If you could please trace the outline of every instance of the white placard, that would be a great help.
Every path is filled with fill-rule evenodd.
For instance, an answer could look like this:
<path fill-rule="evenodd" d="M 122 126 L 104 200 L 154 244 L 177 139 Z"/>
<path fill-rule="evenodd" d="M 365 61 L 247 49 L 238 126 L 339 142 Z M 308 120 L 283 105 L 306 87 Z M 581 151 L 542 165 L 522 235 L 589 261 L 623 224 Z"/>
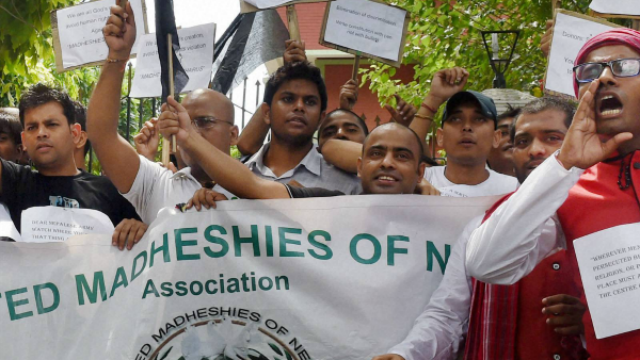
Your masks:
<path fill-rule="evenodd" d="M 628 15 L 636 16 L 640 16 L 640 3 L 636 0 L 593 0 L 590 5 L 590 9 L 596 12 L 605 14 Z"/>
<path fill-rule="evenodd" d="M 59 34 L 62 56 L 63 68 L 69 68 L 104 61 L 108 55 L 108 48 L 105 42 L 102 30 L 105 25 L 110 14 L 110 7 L 116 4 L 114 0 L 100 0 L 66 8 L 57 11 L 57 23 Z M 136 44 L 145 33 L 145 26 L 142 0 L 131 0 L 130 3 L 135 15 L 137 35 Z M 135 43 L 133 49 L 137 48 Z"/>
<path fill-rule="evenodd" d="M 64 242 L 69 238 L 76 235 L 93 234 L 112 234 L 114 230 L 113 224 L 108 216 L 100 211 L 88 209 L 66 208 L 51 206 L 44 207 L 33 207 L 23 211 L 21 218 L 21 224 L 22 242 L 29 242 L 39 243 L 52 242 Z"/>
<path fill-rule="evenodd" d="M 601 339 L 627 332 L 640 329 L 640 308 L 638 304 L 640 297 L 640 223 L 636 223 L 612 228 L 588 235 L 574 241 L 574 245 L 583 284 L 597 339 Z"/>
<path fill-rule="evenodd" d="M 343 47 L 369 54 L 396 62 L 400 60 L 400 50 L 404 43 L 403 33 L 406 11 L 395 7 L 367 0 L 341 0 L 329 3 L 330 11 L 327 20 L 324 41 Z"/>
<path fill-rule="evenodd" d="M 216 25 L 212 23 L 178 30 L 181 49 L 177 54 L 183 67 L 189 76 L 189 82 L 181 92 L 185 93 L 201 88 L 207 88 L 211 79 L 214 49 Z M 157 97 L 162 96 L 161 77 L 161 68 L 155 34 L 146 34 L 139 43 L 137 63 L 130 96 L 134 98 Z"/>
<path fill-rule="evenodd" d="M 597 35 L 613 28 L 602 23 L 593 21 L 583 18 L 569 15 L 565 13 L 559 12 L 556 16 L 551 50 L 548 61 L 545 89 L 558 93 L 570 96 L 575 97 L 573 77 L 573 70 L 574 62 L 580 50 L 589 39 Z"/>
<path fill-rule="evenodd" d="M 287 3 L 294 2 L 293 0 L 243 0 L 247 3 L 254 6 L 259 9 L 266 9 L 276 7 L 278 7 Z"/>
<path fill-rule="evenodd" d="M 153 222 L 140 242 L 130 251 L 121 251 L 111 245 L 111 236 L 87 235 L 56 244 L 0 243 L 0 314 L 2 359 L 47 360 L 51 359 L 168 360 L 228 359 L 309 360 L 364 360 L 385 352 L 405 338 L 443 276 L 450 251 L 468 221 L 484 213 L 499 197 L 463 198 L 405 195 L 371 195 L 328 198 L 226 201 L 218 203 L 217 210 L 181 213 L 166 211 Z"/>

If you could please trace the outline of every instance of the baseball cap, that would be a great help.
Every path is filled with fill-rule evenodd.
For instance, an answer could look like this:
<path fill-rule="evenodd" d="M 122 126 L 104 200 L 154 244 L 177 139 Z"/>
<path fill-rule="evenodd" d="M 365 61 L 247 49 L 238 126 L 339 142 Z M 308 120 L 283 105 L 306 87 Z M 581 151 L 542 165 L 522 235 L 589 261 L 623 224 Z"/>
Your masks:
<path fill-rule="evenodd" d="M 467 91 L 462 91 L 455 94 L 447 101 L 442 120 L 442 127 L 450 112 L 451 113 L 455 107 L 462 103 L 467 102 L 470 100 L 478 103 L 484 116 L 494 121 L 494 123 L 497 127 L 497 110 L 493 99 L 481 93 L 471 90 Z"/>

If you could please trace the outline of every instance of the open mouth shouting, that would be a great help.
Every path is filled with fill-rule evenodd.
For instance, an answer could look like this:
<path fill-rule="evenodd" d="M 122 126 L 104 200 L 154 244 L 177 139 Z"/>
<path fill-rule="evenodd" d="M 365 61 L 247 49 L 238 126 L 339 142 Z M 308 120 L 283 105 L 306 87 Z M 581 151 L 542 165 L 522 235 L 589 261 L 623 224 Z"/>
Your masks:
<path fill-rule="evenodd" d="M 623 105 L 621 101 L 617 95 L 612 93 L 600 94 L 600 98 L 597 104 L 597 115 L 598 113 L 602 119 L 611 118 L 619 116 L 623 111 Z"/>
<path fill-rule="evenodd" d="M 394 176 L 387 174 L 381 174 L 374 177 L 374 181 L 375 181 L 381 185 L 392 185 L 398 182 L 399 182 L 398 178 Z"/>

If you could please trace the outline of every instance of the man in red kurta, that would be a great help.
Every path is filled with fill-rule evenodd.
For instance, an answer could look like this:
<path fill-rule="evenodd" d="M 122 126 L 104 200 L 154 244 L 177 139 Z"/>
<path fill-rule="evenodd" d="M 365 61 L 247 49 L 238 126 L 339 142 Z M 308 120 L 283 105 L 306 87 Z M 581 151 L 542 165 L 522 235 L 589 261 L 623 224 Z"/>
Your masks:
<path fill-rule="evenodd" d="M 640 189 L 640 99 L 640 32 L 627 29 L 615 29 L 596 36 L 586 43 L 576 59 L 574 68 L 576 93 L 580 100 L 580 105 L 559 153 L 545 161 L 525 182 L 519 191 L 501 205 L 487 221 L 472 234 L 467 247 L 467 270 L 473 276 L 485 282 L 500 284 L 513 284 L 528 274 L 544 259 L 553 244 L 540 240 L 540 231 L 548 221 L 558 221 L 556 240 L 566 239 L 570 265 L 573 269 L 573 282 L 582 288 L 573 241 L 590 234 L 628 224 L 640 223 L 640 199 L 635 187 Z M 601 339 L 596 338 L 591 314 L 588 310 L 584 317 L 586 347 L 592 359 L 640 359 L 640 329 Z M 583 290 L 582 300 L 587 301 Z"/>

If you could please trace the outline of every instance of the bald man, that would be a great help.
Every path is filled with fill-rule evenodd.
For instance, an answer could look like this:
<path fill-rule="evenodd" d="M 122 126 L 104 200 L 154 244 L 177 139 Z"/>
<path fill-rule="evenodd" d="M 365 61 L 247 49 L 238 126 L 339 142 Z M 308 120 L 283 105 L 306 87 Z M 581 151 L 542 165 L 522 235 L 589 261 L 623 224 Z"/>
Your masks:
<path fill-rule="evenodd" d="M 90 140 L 105 173 L 124 197 L 131 202 L 144 222 L 149 225 L 157 216 L 159 210 L 165 207 L 174 207 L 178 204 L 187 202 L 199 188 L 211 184 L 211 179 L 196 161 L 179 147 L 177 157 L 180 170 L 175 173 L 137 154 L 132 145 L 118 134 L 118 127 L 120 103 L 120 91 L 124 75 L 124 65 L 128 60 L 135 37 L 135 27 L 132 22 L 121 22 L 114 24 L 113 15 L 105 27 L 105 41 L 109 48 L 108 60 L 104 64 L 100 78 L 90 102 L 87 115 L 87 128 Z M 235 145 L 238 137 L 238 129 L 234 123 L 234 112 L 233 105 L 224 95 L 209 89 L 197 90 L 186 96 L 182 103 L 192 121 L 189 126 L 207 141 L 225 154 L 229 154 L 231 145 Z M 227 196 L 232 195 L 217 185 L 214 190 Z M 125 11 L 120 8 L 114 7 L 116 12 Z"/>

